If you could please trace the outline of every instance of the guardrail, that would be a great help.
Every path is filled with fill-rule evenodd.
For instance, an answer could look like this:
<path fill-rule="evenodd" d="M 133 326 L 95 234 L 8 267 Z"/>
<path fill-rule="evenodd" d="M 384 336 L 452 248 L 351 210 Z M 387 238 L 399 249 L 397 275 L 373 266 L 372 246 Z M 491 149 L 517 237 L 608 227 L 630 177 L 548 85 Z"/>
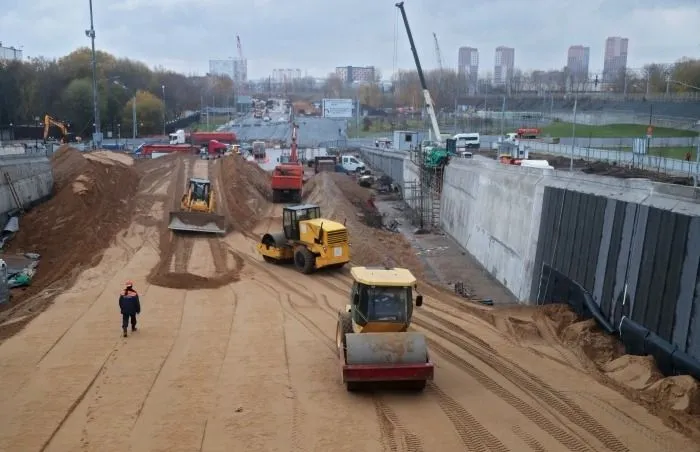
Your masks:
<path fill-rule="evenodd" d="M 658 156 L 648 155 L 639 155 L 628 151 L 597 149 L 556 144 L 551 144 L 539 142 L 530 142 L 524 145 L 528 151 L 556 155 L 571 157 L 591 161 L 599 161 L 614 162 L 625 165 L 633 165 L 642 169 L 656 170 L 671 173 L 681 173 L 685 175 L 693 175 L 700 176 L 700 164 L 696 161 L 689 161 Z"/>

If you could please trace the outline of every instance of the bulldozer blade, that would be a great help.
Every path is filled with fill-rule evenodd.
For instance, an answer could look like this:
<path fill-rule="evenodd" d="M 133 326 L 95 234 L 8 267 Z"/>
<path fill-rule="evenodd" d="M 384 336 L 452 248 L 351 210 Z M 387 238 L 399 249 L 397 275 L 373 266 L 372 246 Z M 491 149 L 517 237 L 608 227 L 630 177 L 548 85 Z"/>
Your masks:
<path fill-rule="evenodd" d="M 182 231 L 208 233 L 222 234 L 226 233 L 224 216 L 212 213 L 196 212 L 170 212 L 169 224 L 168 229 L 176 231 Z"/>

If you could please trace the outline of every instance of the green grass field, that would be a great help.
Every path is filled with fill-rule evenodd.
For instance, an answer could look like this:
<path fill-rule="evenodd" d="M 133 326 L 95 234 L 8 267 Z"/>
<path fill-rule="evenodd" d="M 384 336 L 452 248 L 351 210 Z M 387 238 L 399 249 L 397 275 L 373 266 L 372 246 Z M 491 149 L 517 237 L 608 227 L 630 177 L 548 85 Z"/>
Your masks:
<path fill-rule="evenodd" d="M 646 136 L 646 130 L 647 126 L 635 124 L 613 124 L 601 126 L 597 126 L 578 124 L 576 126 L 576 137 L 585 138 L 618 138 L 641 137 Z M 549 135 L 553 137 L 572 137 L 572 124 L 564 122 L 556 122 L 542 128 L 542 132 L 544 136 Z M 653 134 L 654 138 L 671 137 L 695 137 L 699 135 L 696 131 L 667 128 L 659 127 L 655 127 Z"/>
<path fill-rule="evenodd" d="M 691 161 L 695 162 L 697 151 L 697 147 L 653 147 L 649 149 L 649 155 L 684 160 L 687 152 L 691 152 Z M 612 151 L 617 150 L 625 152 L 632 152 L 632 147 L 616 147 L 614 148 L 604 148 Z"/>
<path fill-rule="evenodd" d="M 209 125 L 207 125 L 206 121 L 201 122 L 195 124 L 191 126 L 193 130 L 196 129 L 197 131 L 208 132 L 215 131 L 217 127 L 218 127 L 226 123 L 230 120 L 227 116 L 212 116 L 209 120 Z"/>

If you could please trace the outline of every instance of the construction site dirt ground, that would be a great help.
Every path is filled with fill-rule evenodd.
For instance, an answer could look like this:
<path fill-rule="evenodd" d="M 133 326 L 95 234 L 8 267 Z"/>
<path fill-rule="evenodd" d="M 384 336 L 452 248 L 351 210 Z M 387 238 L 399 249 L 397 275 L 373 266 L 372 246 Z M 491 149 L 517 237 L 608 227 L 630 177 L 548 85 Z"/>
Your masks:
<path fill-rule="evenodd" d="M 30 295 L 19 294 L 0 327 L 16 333 L 0 344 L 0 450 L 15 451 L 446 451 L 699 451 L 698 395 L 695 381 L 686 377 L 660 378 L 648 358 L 623 356 L 613 340 L 600 334 L 590 322 L 579 322 L 566 308 L 489 307 L 471 303 L 423 283 L 424 306 L 415 310 L 413 328 L 425 334 L 436 369 L 435 379 L 421 395 L 387 391 L 362 394 L 347 393 L 341 382 L 335 343 L 336 314 L 347 302 L 351 280 L 347 270 L 303 275 L 292 268 L 265 264 L 254 249 L 262 232 L 280 230 L 282 206 L 268 204 L 267 174 L 236 156 L 210 161 L 174 156 L 143 162 L 129 162 L 122 155 L 93 154 L 90 162 L 126 176 L 136 189 L 114 196 L 93 196 L 91 189 L 107 190 L 102 184 L 64 185 L 55 198 L 31 213 L 42 228 L 65 217 L 74 234 L 90 234 L 98 216 L 119 205 L 130 206 L 122 215 L 127 220 L 117 233 L 95 234 L 91 247 L 74 246 L 72 236 L 52 241 L 48 231 L 33 232 L 27 218 L 16 242 L 57 258 L 40 264 L 39 271 L 50 275 L 63 259 L 75 261 L 75 271 L 63 271 L 59 278 L 38 279 Z M 306 184 L 306 200 L 319 203 L 327 216 L 348 223 L 354 263 L 379 263 L 388 255 L 423 276 L 420 259 L 401 235 L 365 226 L 333 176 L 325 174 Z M 167 212 L 179 202 L 188 175 L 212 178 L 231 231 L 225 236 L 174 235 L 167 230 Z M 138 332 L 122 338 L 117 298 L 125 279 L 132 279 L 143 300 Z M 88 220 L 59 209 L 63 189 L 81 193 L 77 197 L 97 211 Z M 20 331 L 13 322 L 19 315 L 32 318 Z M 72 174 L 73 180 L 89 180 L 80 172 Z"/>

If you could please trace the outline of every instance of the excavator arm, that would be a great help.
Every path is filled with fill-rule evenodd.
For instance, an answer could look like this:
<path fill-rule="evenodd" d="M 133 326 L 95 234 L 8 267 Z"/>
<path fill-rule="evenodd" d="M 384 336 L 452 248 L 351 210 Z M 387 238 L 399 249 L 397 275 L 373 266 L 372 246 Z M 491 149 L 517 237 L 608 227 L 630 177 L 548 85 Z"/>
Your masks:
<path fill-rule="evenodd" d="M 52 125 L 56 127 L 61 131 L 62 135 L 62 142 L 66 143 L 70 141 L 70 137 L 71 135 L 66 125 L 61 122 L 56 120 L 49 115 L 45 115 L 44 122 L 44 131 L 43 138 L 45 143 L 48 138 L 49 132 Z"/>

